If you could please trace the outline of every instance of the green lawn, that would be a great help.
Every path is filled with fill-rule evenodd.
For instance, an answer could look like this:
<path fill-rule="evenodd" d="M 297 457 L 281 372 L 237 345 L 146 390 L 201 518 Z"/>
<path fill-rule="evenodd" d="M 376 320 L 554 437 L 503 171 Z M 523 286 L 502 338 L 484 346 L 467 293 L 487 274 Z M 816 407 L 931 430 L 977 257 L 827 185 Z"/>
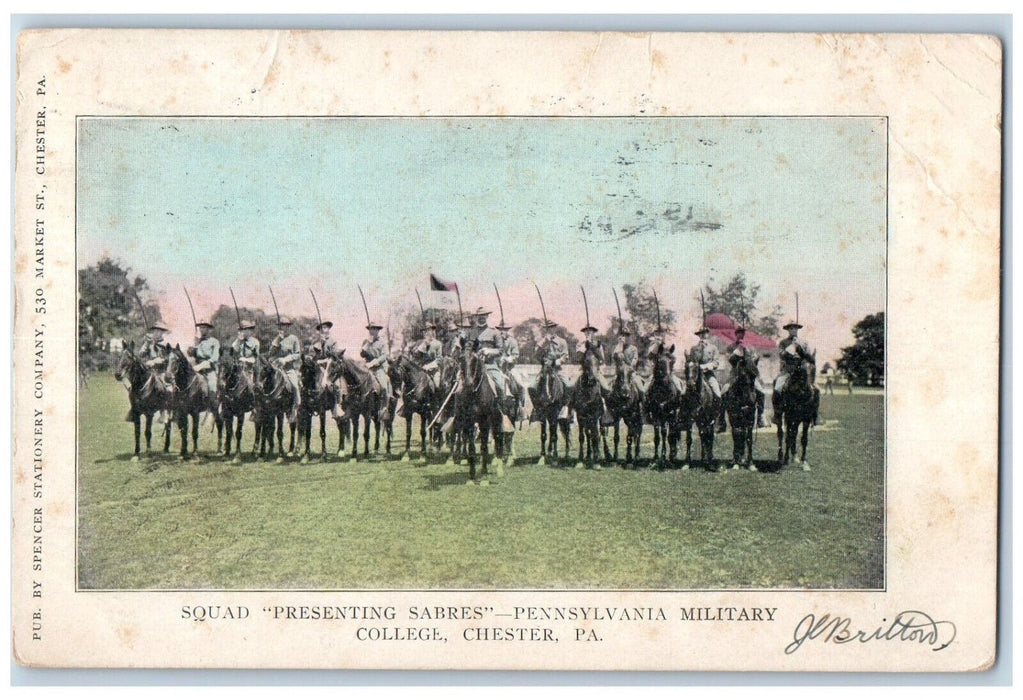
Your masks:
<path fill-rule="evenodd" d="M 204 427 L 199 441 L 204 460 L 181 463 L 162 454 L 131 464 L 132 426 L 124 421 L 127 392 L 108 375 L 96 374 L 80 394 L 78 527 L 80 587 L 94 589 L 199 588 L 233 589 L 290 588 L 643 588 L 666 589 L 765 588 L 877 588 L 883 586 L 883 397 L 879 394 L 836 395 L 823 398 L 822 415 L 830 424 L 812 435 L 808 455 L 813 472 L 791 467 L 772 473 L 690 471 L 610 468 L 598 471 L 536 465 L 538 427 L 528 427 L 515 438 L 520 461 L 487 485 L 467 485 L 467 467 L 447 466 L 438 458 L 424 466 L 379 458 L 353 463 L 333 461 L 308 465 L 246 462 L 237 467 L 212 456 L 216 438 Z M 775 435 L 762 432 L 757 435 L 756 456 L 764 467 L 776 455 Z M 731 456 L 731 438 L 720 435 L 716 455 Z M 327 448 L 336 450 L 337 432 L 331 426 Z M 396 439 L 403 444 L 404 421 L 396 424 Z M 643 450 L 649 457 L 651 432 L 645 431 Z M 242 446 L 252 447 L 248 425 Z"/>

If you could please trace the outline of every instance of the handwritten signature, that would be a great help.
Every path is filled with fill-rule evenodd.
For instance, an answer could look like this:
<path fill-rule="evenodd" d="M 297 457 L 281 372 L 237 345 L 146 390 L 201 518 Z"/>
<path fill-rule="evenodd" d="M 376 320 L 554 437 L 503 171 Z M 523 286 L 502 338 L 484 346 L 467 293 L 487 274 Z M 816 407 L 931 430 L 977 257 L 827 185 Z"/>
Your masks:
<path fill-rule="evenodd" d="M 877 640 L 915 643 L 930 646 L 932 651 L 940 651 L 948 647 L 956 638 L 956 625 L 950 621 L 936 620 L 926 613 L 916 610 L 908 610 L 898 613 L 889 623 L 888 618 L 882 618 L 882 623 L 873 629 L 864 629 L 854 626 L 850 618 L 829 614 L 818 615 L 808 614 L 801 619 L 794 629 L 792 641 L 785 648 L 785 654 L 792 654 L 799 650 L 806 641 L 817 640 L 823 643 L 844 644 L 855 642 L 866 643 Z"/>

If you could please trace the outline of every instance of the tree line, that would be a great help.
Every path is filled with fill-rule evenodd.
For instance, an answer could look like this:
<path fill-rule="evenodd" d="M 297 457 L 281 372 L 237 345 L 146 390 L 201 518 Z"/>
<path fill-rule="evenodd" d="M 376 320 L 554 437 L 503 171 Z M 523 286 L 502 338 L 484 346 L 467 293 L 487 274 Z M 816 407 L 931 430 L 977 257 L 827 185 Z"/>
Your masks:
<path fill-rule="evenodd" d="M 116 338 L 138 338 L 146 324 L 136 296 L 141 300 L 149 323 L 164 320 L 146 279 L 118 261 L 105 256 L 95 264 L 79 270 L 79 355 L 83 364 L 93 369 L 106 369 L 111 365 L 110 340 Z M 766 337 L 777 337 L 783 313 L 779 305 L 767 307 L 760 300 L 761 287 L 740 273 L 721 283 L 710 280 L 703 287 L 703 303 L 707 313 L 722 313 L 737 321 L 745 320 L 747 328 Z M 864 318 L 853 327 L 854 345 L 843 349 L 836 367 L 859 384 L 879 384 L 884 378 L 884 316 L 882 312 Z M 622 312 L 624 324 L 638 340 L 649 336 L 660 323 L 670 336 L 677 332 L 678 314 L 659 299 L 655 300 L 654 291 L 647 283 L 622 284 Z M 511 331 L 519 345 L 521 363 L 537 362 L 537 349 L 542 337 L 543 320 L 535 315 L 515 325 Z M 385 331 L 392 346 L 422 337 L 424 314 L 417 306 L 398 315 Z M 255 320 L 257 338 L 266 347 L 277 332 L 276 315 L 259 308 L 241 307 L 241 316 Z M 215 336 L 223 340 L 233 339 L 237 332 L 237 316 L 233 306 L 220 305 L 210 318 Z M 311 316 L 293 317 L 293 332 L 303 340 L 314 336 L 316 319 Z M 619 327 L 618 315 L 606 316 L 605 330 L 597 338 L 608 348 L 615 344 Z M 426 318 L 443 326 L 458 320 L 457 313 L 445 308 L 425 309 Z M 554 329 L 555 334 L 565 339 L 573 356 L 579 340 L 576 330 L 560 325 Z"/>

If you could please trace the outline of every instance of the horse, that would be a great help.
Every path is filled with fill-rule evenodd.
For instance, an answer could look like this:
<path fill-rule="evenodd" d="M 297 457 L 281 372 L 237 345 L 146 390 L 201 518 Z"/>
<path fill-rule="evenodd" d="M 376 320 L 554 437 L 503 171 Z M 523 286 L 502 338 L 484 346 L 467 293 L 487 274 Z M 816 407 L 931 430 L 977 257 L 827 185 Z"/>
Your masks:
<path fill-rule="evenodd" d="M 439 396 L 439 387 L 424 368 L 407 355 L 402 353 L 397 364 L 398 370 L 396 387 L 398 387 L 402 397 L 402 414 L 406 420 L 405 443 L 405 450 L 401 461 L 410 461 L 412 427 L 415 415 L 420 416 L 421 461 L 425 463 L 430 443 L 427 434 L 427 426 L 433 418 L 443 397 Z"/>
<path fill-rule="evenodd" d="M 640 447 L 644 419 L 643 414 L 644 393 L 623 358 L 620 354 L 614 356 L 615 376 L 606 400 L 608 420 L 601 428 L 605 461 L 612 461 L 607 439 L 608 428 L 613 426 L 613 461 L 617 462 L 619 458 L 619 446 L 620 440 L 619 429 L 620 423 L 624 422 L 626 429 L 626 447 L 625 462 L 630 463 L 639 459 Z"/>
<path fill-rule="evenodd" d="M 268 454 L 273 455 L 275 435 L 278 453 L 277 463 L 283 462 L 286 455 L 294 452 L 295 445 L 296 425 L 295 420 L 286 418 L 292 411 L 296 400 L 295 389 L 289 381 L 284 370 L 272 361 L 267 361 L 261 355 L 257 361 L 256 412 L 258 412 L 259 424 L 257 428 L 259 448 L 258 459 L 262 460 Z M 290 448 L 285 452 L 284 445 L 284 426 L 286 419 L 290 429 Z"/>
<path fill-rule="evenodd" d="M 363 456 L 368 458 L 370 426 L 372 422 L 375 432 L 374 452 L 380 451 L 380 430 L 388 421 L 391 398 L 385 395 L 373 372 L 349 358 L 345 357 L 345 351 L 341 350 L 337 360 L 337 376 L 344 380 L 349 390 L 345 408 L 352 425 L 352 449 L 350 460 L 355 462 L 358 458 L 358 436 L 359 418 L 364 422 L 364 447 Z M 391 431 L 385 431 L 387 455 L 391 452 Z"/>
<path fill-rule="evenodd" d="M 654 460 L 658 463 L 672 462 L 676 461 L 679 435 L 677 427 L 678 414 L 683 395 L 673 379 L 671 369 L 672 360 L 671 353 L 675 350 L 673 345 L 654 359 L 653 375 L 646 392 L 644 407 L 647 418 L 654 429 Z"/>
<path fill-rule="evenodd" d="M 753 458 L 753 449 L 754 431 L 757 420 L 757 396 L 756 392 L 757 360 L 745 355 L 733 365 L 731 384 L 723 399 L 733 439 L 733 469 L 739 469 L 741 464 L 747 466 L 750 471 L 757 471 Z"/>
<path fill-rule="evenodd" d="M 181 449 L 179 458 L 184 461 L 188 456 L 188 436 L 189 418 L 191 418 L 192 451 L 198 458 L 198 439 L 201 412 L 208 411 L 213 414 L 217 429 L 217 453 L 221 452 L 223 436 L 223 422 L 218 409 L 216 396 L 210 395 L 206 378 L 198 373 L 178 344 L 170 352 L 167 373 L 173 385 L 173 394 L 171 405 L 181 435 Z"/>
<path fill-rule="evenodd" d="M 545 360 L 541 366 L 536 387 L 530 392 L 536 414 L 539 418 L 541 429 L 540 455 L 537 465 L 545 465 L 547 456 L 558 461 L 558 431 L 560 427 L 566 446 L 566 458 L 570 449 L 570 425 L 567 408 L 571 398 L 571 390 L 560 379 L 556 369 L 550 361 Z"/>
<path fill-rule="evenodd" d="M 302 398 L 300 406 L 298 428 L 300 441 L 304 444 L 304 451 L 301 463 L 308 463 L 311 450 L 313 416 L 319 417 L 319 434 L 321 442 L 321 457 L 326 460 L 326 428 L 327 414 L 335 412 L 341 398 L 339 389 L 331 378 L 331 365 L 336 361 L 329 356 L 318 359 L 308 355 L 303 355 L 300 371 Z"/>
<path fill-rule="evenodd" d="M 236 447 L 233 462 L 238 465 L 241 461 L 241 441 L 246 413 L 254 410 L 256 399 L 253 372 L 245 366 L 235 354 L 233 350 L 229 348 L 221 360 L 220 412 L 225 428 L 226 438 L 224 444 L 226 458 L 232 458 L 232 436 Z M 257 422 L 254 415 L 253 423 Z"/>
<path fill-rule="evenodd" d="M 581 366 L 582 371 L 574 386 L 570 404 L 578 419 L 579 437 L 579 449 L 578 460 L 575 466 L 578 470 L 584 466 L 584 443 L 585 445 L 585 464 L 599 471 L 600 466 L 597 462 L 600 458 L 600 423 L 605 411 L 601 387 L 598 380 L 599 360 L 594 351 L 588 350 L 583 355 Z"/>
<path fill-rule="evenodd" d="M 685 359 L 685 376 L 686 388 L 679 411 L 679 429 L 686 431 L 686 456 L 682 469 L 689 470 L 692 454 L 692 428 L 695 423 L 699 435 L 701 451 L 701 460 L 705 462 L 708 469 L 714 469 L 713 449 L 717 423 L 721 411 L 722 399 L 714 393 L 704 376 L 703 369 L 696 362 L 691 360 L 687 353 Z"/>
<path fill-rule="evenodd" d="M 130 406 L 127 419 L 133 423 L 134 435 L 134 446 L 133 463 L 140 460 L 140 437 L 142 417 L 146 418 L 144 432 L 147 455 L 151 448 L 152 426 L 153 416 L 158 411 L 168 409 L 171 393 L 157 372 L 147 367 L 134 351 L 134 341 L 126 346 L 119 359 L 114 375 L 117 382 L 127 378 L 129 385 L 129 398 Z M 165 424 L 164 452 L 168 452 L 170 444 L 170 422 Z"/>
<path fill-rule="evenodd" d="M 814 385 L 816 360 L 815 354 L 809 359 L 801 360 L 791 373 L 783 391 L 775 393 L 772 400 L 776 416 L 778 444 L 778 461 L 780 465 L 787 465 L 796 452 L 797 435 L 802 426 L 800 463 L 803 471 L 810 471 L 810 467 L 806 460 L 806 451 L 810 427 L 816 422 L 819 405 L 819 392 Z"/>
<path fill-rule="evenodd" d="M 503 476 L 503 435 L 502 428 L 505 418 L 498 392 L 488 374 L 488 370 L 483 356 L 474 343 L 474 348 L 463 353 L 462 364 L 463 390 L 459 399 L 456 426 L 461 429 L 463 441 L 467 447 L 471 481 L 476 481 L 478 474 L 476 467 L 474 431 L 478 429 L 481 454 L 481 475 L 488 475 L 491 464 L 489 449 L 490 437 L 492 433 L 495 445 L 493 465 L 497 476 Z"/>

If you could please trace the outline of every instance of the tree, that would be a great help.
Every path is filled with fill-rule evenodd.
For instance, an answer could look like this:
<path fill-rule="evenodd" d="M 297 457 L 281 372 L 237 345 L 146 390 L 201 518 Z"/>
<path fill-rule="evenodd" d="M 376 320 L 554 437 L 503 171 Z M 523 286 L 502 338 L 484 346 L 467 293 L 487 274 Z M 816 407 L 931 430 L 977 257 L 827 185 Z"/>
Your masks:
<path fill-rule="evenodd" d="M 844 373 L 854 383 L 874 385 L 882 384 L 884 379 L 884 348 L 885 316 L 883 311 L 865 317 L 852 327 L 852 331 L 856 340 L 854 345 L 842 349 L 842 356 L 836 363 L 838 369 Z"/>
<path fill-rule="evenodd" d="M 129 277 L 130 268 L 106 256 L 95 264 L 78 270 L 79 300 L 79 321 L 78 326 L 80 359 L 97 368 L 107 368 L 111 362 L 107 349 L 112 338 L 140 339 L 148 329 L 146 321 L 150 324 L 162 319 L 159 306 L 149 298 L 148 282 L 141 276 Z M 136 296 L 145 304 L 145 321 Z"/>
<path fill-rule="evenodd" d="M 519 363 L 534 364 L 539 363 L 540 359 L 537 352 L 539 344 L 543 337 L 543 319 L 532 317 L 513 327 L 510 332 L 518 344 L 519 348 Z M 563 326 L 559 325 L 554 328 L 554 334 L 566 340 L 568 345 L 569 357 L 574 357 L 579 340 Z"/>
<path fill-rule="evenodd" d="M 766 337 L 773 337 L 779 335 L 779 324 L 782 314 L 782 309 L 778 304 L 766 311 L 757 308 L 757 298 L 760 292 L 760 285 L 749 283 L 744 273 L 738 273 L 728 281 L 715 289 L 710 280 L 704 287 L 706 314 L 723 313 L 737 322 L 744 322 L 748 329 Z"/>
<path fill-rule="evenodd" d="M 663 301 L 655 299 L 654 291 L 641 281 L 637 285 L 623 284 L 625 294 L 623 314 L 626 316 L 625 323 L 637 340 L 650 334 L 656 329 L 659 315 L 661 327 L 670 335 L 674 332 L 677 315 L 674 311 L 664 306 Z M 611 317 L 612 324 L 616 332 L 618 327 L 617 318 Z"/>

